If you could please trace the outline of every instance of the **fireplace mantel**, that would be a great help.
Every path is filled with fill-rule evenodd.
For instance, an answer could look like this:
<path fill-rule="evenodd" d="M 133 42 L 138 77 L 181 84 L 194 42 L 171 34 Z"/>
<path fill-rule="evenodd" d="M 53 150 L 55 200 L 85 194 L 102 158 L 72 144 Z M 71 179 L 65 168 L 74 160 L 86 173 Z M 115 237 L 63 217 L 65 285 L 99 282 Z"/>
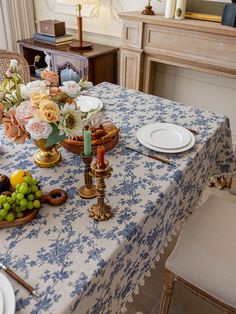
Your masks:
<path fill-rule="evenodd" d="M 149 16 L 142 15 L 140 12 L 129 12 L 118 14 L 122 21 L 121 63 L 120 76 L 120 84 L 129 88 L 151 92 L 153 87 L 154 63 L 157 62 L 187 68 L 227 77 L 236 78 L 236 29 L 222 25 L 218 23 L 186 19 L 182 20 L 166 19 L 161 15 Z"/>

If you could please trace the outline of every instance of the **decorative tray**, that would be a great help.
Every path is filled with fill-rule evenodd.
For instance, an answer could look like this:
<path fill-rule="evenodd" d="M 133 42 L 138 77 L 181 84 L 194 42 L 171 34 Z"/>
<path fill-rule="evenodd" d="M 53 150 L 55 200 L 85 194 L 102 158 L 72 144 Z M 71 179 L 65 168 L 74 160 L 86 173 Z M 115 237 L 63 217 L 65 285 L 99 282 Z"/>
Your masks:
<path fill-rule="evenodd" d="M 106 152 L 112 150 L 117 144 L 119 140 L 119 128 L 116 127 L 113 123 L 109 122 L 105 122 L 100 125 L 98 129 L 91 128 L 92 134 L 92 148 L 94 153 L 96 153 L 98 145 L 104 145 L 105 149 Z M 62 144 L 64 148 L 76 154 L 80 154 L 82 153 L 84 149 L 84 145 L 83 136 L 73 139 L 69 139 L 65 140 Z"/>

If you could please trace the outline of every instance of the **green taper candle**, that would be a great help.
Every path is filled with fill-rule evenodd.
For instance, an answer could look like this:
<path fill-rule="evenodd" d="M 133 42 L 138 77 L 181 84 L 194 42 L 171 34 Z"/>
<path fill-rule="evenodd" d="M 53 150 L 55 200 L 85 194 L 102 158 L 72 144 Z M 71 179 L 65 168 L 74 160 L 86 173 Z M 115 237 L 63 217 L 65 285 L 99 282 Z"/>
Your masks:
<path fill-rule="evenodd" d="M 84 156 L 88 156 L 92 155 L 91 137 L 91 132 L 88 128 L 87 126 L 84 131 Z"/>

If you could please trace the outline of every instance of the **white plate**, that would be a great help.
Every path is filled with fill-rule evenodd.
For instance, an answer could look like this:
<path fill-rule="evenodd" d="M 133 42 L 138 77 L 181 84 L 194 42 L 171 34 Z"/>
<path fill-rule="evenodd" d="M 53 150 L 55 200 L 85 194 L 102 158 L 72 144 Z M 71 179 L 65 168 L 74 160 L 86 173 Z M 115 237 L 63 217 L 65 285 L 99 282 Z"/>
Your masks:
<path fill-rule="evenodd" d="M 186 146 L 176 149 L 165 149 L 156 147 L 148 143 L 143 139 L 142 132 L 142 128 L 140 128 L 137 132 L 137 138 L 141 144 L 150 149 L 154 151 L 166 153 L 178 153 L 186 151 L 193 147 L 195 143 L 195 139 L 194 135 L 190 132 L 190 142 Z"/>
<path fill-rule="evenodd" d="M 0 288 L 3 295 L 4 303 L 4 314 L 14 314 L 15 312 L 15 294 L 12 286 L 10 282 L 7 277 L 5 277 L 1 272 L 0 275 Z"/>
<path fill-rule="evenodd" d="M 178 149 L 185 146 L 189 143 L 191 138 L 190 136 L 190 132 L 183 127 L 174 124 L 164 123 L 152 123 L 154 124 L 149 124 L 144 126 L 142 129 L 142 134 L 143 138 L 145 141 L 153 146 L 160 148 L 167 149 Z"/>
<path fill-rule="evenodd" d="M 4 307 L 4 302 L 3 295 L 1 290 L 1 286 L 0 289 L 0 314 L 5 314 L 3 313 Z"/>
<path fill-rule="evenodd" d="M 85 113 L 90 111 L 91 110 L 96 110 L 100 111 L 102 109 L 103 105 L 103 104 L 100 99 L 94 97 L 86 96 L 82 96 L 84 95 L 77 97 L 76 100 L 77 106 L 80 107 L 80 110 Z"/>

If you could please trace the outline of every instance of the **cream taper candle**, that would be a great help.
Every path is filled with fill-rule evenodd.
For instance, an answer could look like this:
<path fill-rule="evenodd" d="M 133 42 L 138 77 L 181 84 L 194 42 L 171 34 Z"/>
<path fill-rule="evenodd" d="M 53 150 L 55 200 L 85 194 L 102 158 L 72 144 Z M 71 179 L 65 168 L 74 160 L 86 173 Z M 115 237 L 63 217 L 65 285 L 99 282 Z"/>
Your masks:
<path fill-rule="evenodd" d="M 174 18 L 175 14 L 175 12 L 176 0 L 166 0 L 165 14 L 165 18 Z"/>
<path fill-rule="evenodd" d="M 186 8 L 187 0 L 177 0 L 175 12 L 175 19 L 184 19 L 185 17 Z"/>

